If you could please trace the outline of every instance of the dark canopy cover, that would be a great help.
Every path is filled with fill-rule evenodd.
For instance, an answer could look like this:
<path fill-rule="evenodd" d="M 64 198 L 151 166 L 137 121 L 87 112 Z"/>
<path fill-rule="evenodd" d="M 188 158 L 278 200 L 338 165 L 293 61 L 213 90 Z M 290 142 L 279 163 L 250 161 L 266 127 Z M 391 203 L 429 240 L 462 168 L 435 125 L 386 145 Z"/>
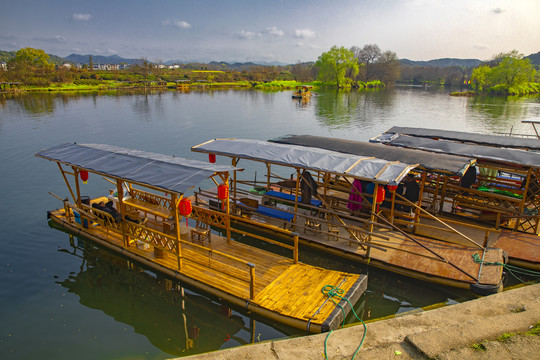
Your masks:
<path fill-rule="evenodd" d="M 473 164 L 475 160 L 470 158 L 441 154 L 433 154 L 428 152 L 417 150 L 397 148 L 372 143 L 308 135 L 288 135 L 283 137 L 275 139 L 269 141 L 280 143 L 313 147 L 339 152 L 365 156 L 371 156 L 389 161 L 396 161 L 413 164 L 420 164 L 423 168 L 439 172 L 447 172 L 458 175 L 462 175 L 467 170 L 468 166 Z"/>
<path fill-rule="evenodd" d="M 477 144 L 497 147 L 516 148 L 534 150 L 540 150 L 540 140 L 538 139 L 515 137 L 495 135 L 491 135 L 453 131 L 430 129 L 407 127 L 401 127 L 395 126 L 385 132 L 387 133 L 408 135 L 418 137 L 433 138 L 450 140 L 462 142 L 468 142 Z"/>
<path fill-rule="evenodd" d="M 511 149 L 461 143 L 449 141 L 443 141 L 420 137 L 408 136 L 404 135 L 400 135 L 393 138 L 388 144 L 394 146 L 425 150 L 439 153 L 440 154 L 453 154 L 480 159 L 506 163 L 523 166 L 536 167 L 540 167 L 540 153 L 536 152 L 517 149 Z"/>
<path fill-rule="evenodd" d="M 235 167 L 218 165 L 176 157 L 100 144 L 64 144 L 42 150 L 36 154 L 36 156 L 55 161 L 105 175 L 155 187 L 171 192 L 184 193 L 191 188 L 216 173 L 237 170 Z"/>

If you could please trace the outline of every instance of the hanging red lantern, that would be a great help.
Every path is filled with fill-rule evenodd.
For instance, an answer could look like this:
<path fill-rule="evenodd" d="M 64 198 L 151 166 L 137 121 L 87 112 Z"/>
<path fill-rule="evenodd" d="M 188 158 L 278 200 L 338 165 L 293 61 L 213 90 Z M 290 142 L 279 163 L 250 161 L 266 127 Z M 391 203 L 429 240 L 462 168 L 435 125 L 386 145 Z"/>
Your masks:
<path fill-rule="evenodd" d="M 192 211 L 192 207 L 191 200 L 186 198 L 184 199 L 182 199 L 179 204 L 179 210 L 181 215 L 184 216 L 188 216 L 190 215 Z"/>
<path fill-rule="evenodd" d="M 376 200 L 377 203 L 382 203 L 384 201 L 385 197 L 385 191 L 383 186 L 378 186 Z"/>
<path fill-rule="evenodd" d="M 389 191 L 392 193 L 394 193 L 396 191 L 398 186 L 396 185 L 389 185 L 387 186 Z"/>
<path fill-rule="evenodd" d="M 89 175 L 87 171 L 83 170 L 81 170 L 80 173 L 81 180 L 82 180 L 84 184 L 86 184 L 89 177 Z"/>
<path fill-rule="evenodd" d="M 216 161 L 216 155 L 211 153 L 209 153 L 209 162 L 211 163 L 215 163 Z"/>
<path fill-rule="evenodd" d="M 229 196 L 229 188 L 227 185 L 223 184 L 222 184 L 218 186 L 218 199 L 223 200 L 227 199 Z"/>

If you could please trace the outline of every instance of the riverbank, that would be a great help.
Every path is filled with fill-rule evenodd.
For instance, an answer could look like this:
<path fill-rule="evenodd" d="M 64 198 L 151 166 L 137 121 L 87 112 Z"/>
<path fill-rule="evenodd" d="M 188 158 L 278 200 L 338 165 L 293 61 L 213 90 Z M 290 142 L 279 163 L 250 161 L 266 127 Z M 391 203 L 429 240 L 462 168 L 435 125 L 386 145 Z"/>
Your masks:
<path fill-rule="evenodd" d="M 517 288 L 493 295 L 445 307 L 384 320 L 368 323 L 365 340 L 357 355 L 358 359 L 465 359 L 540 359 L 540 300 L 540 284 Z M 324 359 L 325 349 L 329 359 L 351 359 L 360 343 L 364 332 L 363 325 L 357 325 L 332 332 L 296 338 L 270 341 L 193 356 L 181 359 L 217 359 L 221 360 L 254 359 Z"/>

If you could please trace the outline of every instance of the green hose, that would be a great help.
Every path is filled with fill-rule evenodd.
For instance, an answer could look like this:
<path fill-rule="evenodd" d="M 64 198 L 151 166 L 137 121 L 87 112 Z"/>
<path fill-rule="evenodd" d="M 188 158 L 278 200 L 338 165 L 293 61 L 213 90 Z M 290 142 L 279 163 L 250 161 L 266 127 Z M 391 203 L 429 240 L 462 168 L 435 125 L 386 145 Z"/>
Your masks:
<path fill-rule="evenodd" d="M 482 261 L 480 255 L 475 252 L 472 256 L 474 262 L 480 264 L 486 265 L 501 266 L 510 273 L 514 277 L 522 282 L 526 282 L 515 274 L 518 274 L 527 276 L 540 277 L 540 272 L 522 268 L 515 266 L 498 262 L 494 262 Z"/>
<path fill-rule="evenodd" d="M 343 307 L 338 303 L 342 300 L 346 300 L 350 307 L 352 311 L 356 318 L 363 324 L 364 330 L 363 336 L 361 341 L 359 345 L 351 358 L 354 359 L 362 346 L 365 339 L 366 334 L 367 330 L 366 325 L 363 320 L 359 318 L 355 311 L 353 306 L 348 299 L 343 297 L 344 290 L 335 286 L 329 285 L 325 285 L 321 290 L 323 294 L 327 295 L 336 305 L 340 307 L 343 313 L 343 318 L 342 329 L 345 324 L 345 311 Z M 325 359 L 328 359 L 327 352 L 327 341 L 330 335 L 333 331 L 332 329 L 328 334 L 324 342 L 324 351 Z M 333 299 L 337 297 L 340 301 L 337 302 Z"/>

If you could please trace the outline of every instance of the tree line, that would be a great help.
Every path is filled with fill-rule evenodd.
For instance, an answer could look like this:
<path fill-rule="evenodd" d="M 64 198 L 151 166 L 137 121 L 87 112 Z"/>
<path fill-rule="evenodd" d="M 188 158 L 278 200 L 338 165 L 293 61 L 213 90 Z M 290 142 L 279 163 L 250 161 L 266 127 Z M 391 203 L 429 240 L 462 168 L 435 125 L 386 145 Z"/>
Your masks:
<path fill-rule="evenodd" d="M 125 70 L 109 71 L 93 71 L 91 65 L 81 69 L 73 67 L 69 68 L 59 65 L 57 58 L 52 62 L 48 54 L 39 49 L 27 48 L 20 49 L 8 59 L 6 69 L 0 72 L 0 82 L 19 82 L 25 85 L 43 87 L 55 83 L 76 83 L 97 84 L 101 81 L 129 81 L 152 80 L 172 81 L 181 79 L 200 80 L 223 83 L 230 82 L 248 82 L 252 84 L 274 81 L 320 82 L 323 86 L 334 86 L 338 88 L 358 88 L 381 87 L 403 82 L 410 83 L 423 83 L 430 82 L 443 85 L 454 85 L 465 86 L 478 93 L 487 92 L 498 94 L 519 94 L 539 92 L 538 73 L 528 59 L 516 50 L 500 54 L 474 68 L 464 67 L 433 67 L 403 66 L 395 52 L 389 50 L 383 51 L 375 44 L 369 44 L 362 47 L 353 46 L 349 48 L 334 46 L 328 51 L 321 54 L 315 62 L 300 63 L 284 66 L 249 65 L 240 70 L 229 70 L 224 63 L 196 64 L 184 64 L 178 69 L 161 69 L 145 59 Z"/>

